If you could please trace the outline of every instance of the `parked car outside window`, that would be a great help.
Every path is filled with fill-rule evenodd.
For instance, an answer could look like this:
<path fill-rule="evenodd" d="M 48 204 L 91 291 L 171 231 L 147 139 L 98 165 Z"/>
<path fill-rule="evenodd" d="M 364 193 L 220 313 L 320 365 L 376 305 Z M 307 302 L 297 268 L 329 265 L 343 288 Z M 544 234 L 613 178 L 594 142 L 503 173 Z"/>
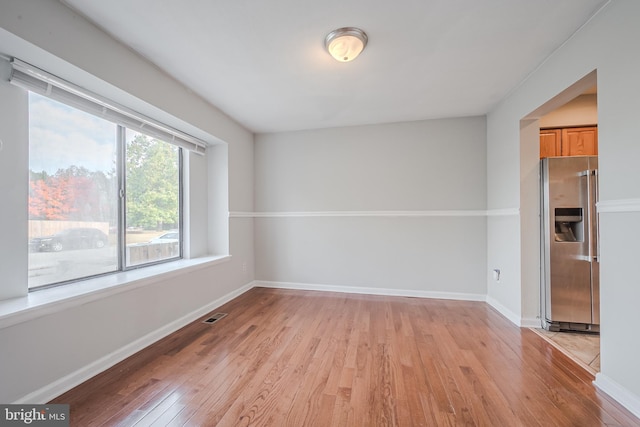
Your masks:
<path fill-rule="evenodd" d="M 178 231 L 174 231 L 172 230 L 150 240 L 149 243 L 164 243 L 179 242 L 179 233 Z"/>
<path fill-rule="evenodd" d="M 108 236 L 100 230 L 95 228 L 70 228 L 59 232 L 50 236 L 35 238 L 30 241 L 30 248 L 34 251 L 59 251 L 71 249 L 79 249 L 102 248 L 108 244 Z"/>

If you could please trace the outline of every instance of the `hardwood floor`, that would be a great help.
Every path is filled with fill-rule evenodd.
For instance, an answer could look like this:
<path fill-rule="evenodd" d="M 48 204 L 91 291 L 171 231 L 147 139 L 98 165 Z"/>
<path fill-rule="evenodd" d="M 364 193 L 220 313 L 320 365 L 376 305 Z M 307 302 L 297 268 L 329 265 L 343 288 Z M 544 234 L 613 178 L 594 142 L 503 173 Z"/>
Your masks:
<path fill-rule="evenodd" d="M 593 377 L 532 331 L 516 327 L 485 303 L 255 288 L 218 309 L 229 315 L 211 325 L 196 321 L 55 399 L 52 403 L 70 403 L 72 426 L 166 426 L 451 426 L 464 425 L 493 426 L 640 426 L 639 420 L 592 385 Z"/>

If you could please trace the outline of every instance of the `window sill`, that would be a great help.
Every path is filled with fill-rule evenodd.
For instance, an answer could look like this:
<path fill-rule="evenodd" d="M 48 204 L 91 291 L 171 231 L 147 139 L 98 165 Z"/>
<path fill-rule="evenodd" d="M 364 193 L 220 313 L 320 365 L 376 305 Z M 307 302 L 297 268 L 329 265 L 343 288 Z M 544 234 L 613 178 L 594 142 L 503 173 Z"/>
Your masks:
<path fill-rule="evenodd" d="M 223 255 L 181 260 L 113 274 L 42 290 L 31 292 L 26 296 L 0 301 L 0 329 L 83 304 L 123 292 L 128 291 L 179 275 L 229 261 L 232 255 Z"/>

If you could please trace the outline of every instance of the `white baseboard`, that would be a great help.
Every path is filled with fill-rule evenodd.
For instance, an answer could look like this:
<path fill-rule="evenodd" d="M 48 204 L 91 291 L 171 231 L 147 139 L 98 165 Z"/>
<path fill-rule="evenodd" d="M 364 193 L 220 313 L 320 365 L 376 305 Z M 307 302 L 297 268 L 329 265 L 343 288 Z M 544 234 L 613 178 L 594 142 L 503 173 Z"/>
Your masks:
<path fill-rule="evenodd" d="M 499 302 L 494 298 L 487 296 L 486 298 L 486 302 L 513 323 L 521 328 L 523 326 L 523 322 L 520 316 L 514 313 Z M 539 321 L 538 324 L 539 327 Z"/>
<path fill-rule="evenodd" d="M 176 320 L 142 337 L 72 373 L 53 382 L 15 401 L 16 404 L 43 404 L 49 401 L 76 386 L 102 372 L 130 356 L 203 316 L 244 293 L 254 287 L 254 282 L 251 282 Z"/>
<path fill-rule="evenodd" d="M 360 287 L 317 284 L 265 281 L 255 280 L 254 287 L 260 287 L 290 289 L 335 292 L 374 295 L 415 297 L 439 299 L 464 300 L 467 301 L 480 301 L 484 302 L 487 297 L 483 294 L 460 293 L 450 292 L 411 290 L 382 288 Z"/>
<path fill-rule="evenodd" d="M 521 317 L 519 326 L 525 328 L 541 328 L 542 324 L 540 318 L 522 318 Z"/>
<path fill-rule="evenodd" d="M 640 418 L 640 396 L 634 394 L 624 387 L 607 376 L 602 373 L 598 373 L 595 378 L 594 385 L 608 395 L 618 402 L 637 417 Z"/>

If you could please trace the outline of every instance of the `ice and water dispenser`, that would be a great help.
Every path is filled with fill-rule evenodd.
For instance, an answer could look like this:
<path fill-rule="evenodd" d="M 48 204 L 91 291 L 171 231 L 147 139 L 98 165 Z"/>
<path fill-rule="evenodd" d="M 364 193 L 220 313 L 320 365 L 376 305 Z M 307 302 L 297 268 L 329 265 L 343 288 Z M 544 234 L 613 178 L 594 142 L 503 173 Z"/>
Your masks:
<path fill-rule="evenodd" d="M 555 242 L 584 242 L 584 233 L 583 208 L 555 208 L 554 216 L 555 220 Z"/>

